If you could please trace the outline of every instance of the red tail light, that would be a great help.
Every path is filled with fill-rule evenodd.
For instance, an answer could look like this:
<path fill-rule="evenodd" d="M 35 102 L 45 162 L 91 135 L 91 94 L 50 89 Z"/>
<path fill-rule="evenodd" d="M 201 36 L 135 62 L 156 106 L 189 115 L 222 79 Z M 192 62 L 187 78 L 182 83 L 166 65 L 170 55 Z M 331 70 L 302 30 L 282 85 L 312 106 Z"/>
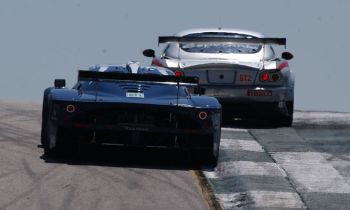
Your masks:
<path fill-rule="evenodd" d="M 176 72 L 175 70 L 175 75 L 176 77 L 180 77 L 183 76 L 183 72 L 178 70 Z"/>
<path fill-rule="evenodd" d="M 261 80 L 265 82 L 265 81 L 269 81 L 270 78 L 268 72 L 265 71 L 265 73 L 264 71 L 261 77 Z"/>

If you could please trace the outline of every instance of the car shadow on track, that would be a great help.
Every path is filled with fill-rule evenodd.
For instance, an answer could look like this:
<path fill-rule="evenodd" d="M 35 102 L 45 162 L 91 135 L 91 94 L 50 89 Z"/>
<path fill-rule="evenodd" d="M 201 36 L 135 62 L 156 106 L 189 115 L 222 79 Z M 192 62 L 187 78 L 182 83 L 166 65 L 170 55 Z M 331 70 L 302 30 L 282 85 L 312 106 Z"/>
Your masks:
<path fill-rule="evenodd" d="M 221 126 L 227 128 L 233 128 L 252 129 L 271 129 L 280 128 L 281 126 L 276 122 L 274 123 L 268 120 L 254 119 L 241 119 L 237 120 L 223 121 Z"/>
<path fill-rule="evenodd" d="M 204 165 L 199 155 L 188 150 L 155 148 L 131 147 L 104 145 L 81 145 L 71 151 L 64 152 L 53 157 L 46 157 L 44 154 L 39 157 L 47 163 L 59 163 L 73 165 L 92 165 L 116 167 L 133 168 L 167 169 L 172 170 L 202 170 L 204 169 L 210 171 L 214 169 L 214 167 L 209 165 Z M 222 127 L 229 128 L 258 129 L 272 129 L 280 127 L 275 125 L 268 121 L 252 119 L 246 120 L 238 120 L 222 123 Z"/>
<path fill-rule="evenodd" d="M 204 167 L 211 167 L 201 164 L 200 157 L 199 157 L 190 153 L 189 151 L 177 149 L 153 148 L 131 147 L 104 145 L 81 145 L 71 151 L 61 153 L 51 157 L 43 155 L 39 158 L 43 159 L 47 163 L 59 163 L 73 165 L 89 165 L 113 167 L 134 168 L 163 169 L 174 170 L 199 170 Z"/>

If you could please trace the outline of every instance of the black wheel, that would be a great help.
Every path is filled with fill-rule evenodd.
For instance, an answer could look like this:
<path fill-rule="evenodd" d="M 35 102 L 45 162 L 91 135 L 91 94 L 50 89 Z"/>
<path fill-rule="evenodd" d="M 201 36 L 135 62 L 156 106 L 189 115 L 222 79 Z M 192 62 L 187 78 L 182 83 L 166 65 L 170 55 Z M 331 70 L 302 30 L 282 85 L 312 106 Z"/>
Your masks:
<path fill-rule="evenodd" d="M 203 151 L 202 155 L 203 155 L 204 164 L 211 167 L 216 167 L 218 163 L 218 153 L 213 152 L 214 147 L 213 149 L 210 149 Z"/>
<path fill-rule="evenodd" d="M 48 120 L 48 111 L 49 109 L 48 104 L 48 100 L 49 94 L 52 88 L 49 88 L 45 89 L 43 96 L 42 113 L 42 118 L 41 135 L 41 144 L 44 145 L 44 141 L 46 133 L 46 123 Z"/>
<path fill-rule="evenodd" d="M 42 111 L 42 118 L 41 135 L 41 144 L 44 145 L 44 141 L 46 133 L 46 129 L 47 115 L 47 100 L 45 96 L 44 97 Z"/>
<path fill-rule="evenodd" d="M 216 167 L 218 163 L 219 154 L 220 146 L 221 130 L 220 128 L 212 135 L 211 136 L 210 143 L 210 147 L 206 149 L 202 152 L 202 157 L 205 162 L 204 163 L 209 166 L 214 167 Z"/>
<path fill-rule="evenodd" d="M 60 144 L 60 140 L 58 134 L 58 128 L 51 122 L 47 120 L 45 124 L 45 129 L 43 141 L 44 153 L 44 155 L 48 157 L 57 155 L 61 145 Z"/>
<path fill-rule="evenodd" d="M 292 126 L 293 118 L 294 117 L 286 116 L 284 117 L 282 117 L 278 119 L 278 125 L 284 127 L 290 127 Z"/>
<path fill-rule="evenodd" d="M 294 101 L 288 101 L 287 103 L 286 101 L 287 111 L 286 115 L 284 115 L 280 117 L 279 117 L 278 121 L 278 125 L 285 127 L 291 127 L 292 125 L 293 120 L 294 106 Z"/>

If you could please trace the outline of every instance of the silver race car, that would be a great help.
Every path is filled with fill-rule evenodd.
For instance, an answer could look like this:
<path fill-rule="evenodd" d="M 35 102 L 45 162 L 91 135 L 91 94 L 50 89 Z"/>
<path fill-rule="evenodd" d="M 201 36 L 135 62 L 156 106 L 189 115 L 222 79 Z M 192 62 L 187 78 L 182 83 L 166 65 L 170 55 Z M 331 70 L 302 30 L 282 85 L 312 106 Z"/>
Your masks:
<path fill-rule="evenodd" d="M 147 49 L 142 53 L 147 57 L 153 57 L 152 65 L 169 68 L 177 72 L 181 72 L 186 76 L 198 76 L 201 89 L 195 89 L 198 93 L 216 97 L 222 105 L 223 109 L 223 120 L 228 121 L 239 118 L 247 119 L 254 118 L 259 118 L 266 119 L 279 126 L 291 126 L 293 119 L 294 89 L 294 75 L 289 67 L 288 60 L 293 59 L 293 54 L 284 51 L 279 59 L 271 45 L 282 45 L 286 46 L 286 38 L 265 38 L 262 34 L 252 31 L 233 29 L 219 29 L 193 29 L 182 31 L 172 36 L 160 36 L 158 42 L 167 44 L 162 54 L 158 57 L 153 49 Z"/>

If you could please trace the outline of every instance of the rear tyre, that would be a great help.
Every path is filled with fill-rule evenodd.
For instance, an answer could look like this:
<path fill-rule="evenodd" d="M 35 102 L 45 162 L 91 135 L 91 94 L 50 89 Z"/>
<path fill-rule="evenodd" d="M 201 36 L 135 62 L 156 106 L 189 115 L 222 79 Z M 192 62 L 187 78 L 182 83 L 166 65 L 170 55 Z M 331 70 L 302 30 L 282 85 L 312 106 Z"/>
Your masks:
<path fill-rule="evenodd" d="M 42 111 L 42 118 L 41 135 L 41 145 L 44 145 L 45 137 L 46 133 L 46 129 L 47 115 L 47 100 L 45 96 L 44 97 Z"/>
<path fill-rule="evenodd" d="M 50 157 L 54 156 L 58 154 L 60 149 L 60 140 L 58 134 L 58 130 L 57 126 L 53 125 L 54 124 L 46 120 L 45 127 L 44 137 L 43 141 L 44 153 L 45 156 Z"/>
<path fill-rule="evenodd" d="M 216 167 L 218 163 L 218 152 L 216 152 L 215 153 L 214 148 L 210 148 L 212 149 L 207 149 L 202 152 L 203 160 L 204 160 L 204 164 L 211 167 Z"/>
<path fill-rule="evenodd" d="M 202 155 L 203 161 L 204 159 L 204 164 L 209 166 L 212 167 L 216 167 L 218 163 L 219 154 L 220 146 L 221 130 L 220 128 L 211 136 L 210 143 L 211 146 L 208 148 L 203 150 Z"/>
<path fill-rule="evenodd" d="M 287 114 L 282 116 L 278 118 L 278 125 L 284 127 L 291 127 L 292 125 L 293 120 L 294 106 L 294 101 L 288 101 L 287 103 L 286 101 L 287 110 Z"/>
<path fill-rule="evenodd" d="M 286 117 L 283 117 L 279 119 L 279 125 L 283 127 L 290 127 L 292 126 L 293 118 L 294 117 L 289 117 L 290 116 Z"/>

